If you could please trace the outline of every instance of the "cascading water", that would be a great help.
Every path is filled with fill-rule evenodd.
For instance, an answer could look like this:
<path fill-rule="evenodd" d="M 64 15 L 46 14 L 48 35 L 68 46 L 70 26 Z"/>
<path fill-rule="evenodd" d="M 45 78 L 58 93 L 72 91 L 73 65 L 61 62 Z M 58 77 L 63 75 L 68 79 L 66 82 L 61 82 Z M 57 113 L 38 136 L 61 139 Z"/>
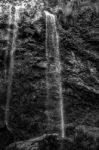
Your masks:
<path fill-rule="evenodd" d="M 5 114 L 5 123 L 8 128 L 9 124 L 9 110 L 11 95 L 11 88 L 13 79 L 13 75 L 14 63 L 14 55 L 16 48 L 16 44 L 15 46 L 16 40 L 18 27 L 17 24 L 17 22 L 19 18 L 19 13 L 18 9 L 12 6 L 11 10 L 12 8 L 12 13 L 9 14 L 12 15 L 8 18 L 10 18 L 10 22 L 13 22 L 14 26 L 13 32 L 13 36 L 12 41 L 10 53 L 10 61 L 9 68 L 8 79 L 6 80 L 8 80 L 7 95 L 6 105 Z"/>
<path fill-rule="evenodd" d="M 12 19 L 11 10 L 11 5 L 9 6 L 9 10 L 8 23 L 8 31 L 6 39 L 8 44 L 8 47 L 10 46 L 10 36 L 11 28 L 10 27 L 12 23 Z M 5 81 L 7 81 L 8 72 L 8 68 L 7 64 L 9 52 L 9 48 L 7 48 L 7 49 L 5 53 L 5 63 L 6 61 L 5 66 Z"/>
<path fill-rule="evenodd" d="M 62 88 L 61 77 L 61 65 L 60 61 L 59 46 L 59 36 L 57 32 L 56 25 L 56 19 L 55 15 L 52 14 L 46 11 L 44 11 L 46 18 L 46 50 L 47 66 L 46 77 L 47 95 L 47 107 L 48 123 L 48 127 L 51 128 L 51 126 L 55 125 L 51 131 L 54 132 L 59 132 L 59 128 L 57 127 L 60 123 L 61 125 L 61 135 L 63 139 L 65 137 L 64 124 L 64 119 L 63 102 Z M 60 118 L 59 116 L 61 116 L 61 119 Z M 59 121 L 61 120 L 61 122 Z"/>

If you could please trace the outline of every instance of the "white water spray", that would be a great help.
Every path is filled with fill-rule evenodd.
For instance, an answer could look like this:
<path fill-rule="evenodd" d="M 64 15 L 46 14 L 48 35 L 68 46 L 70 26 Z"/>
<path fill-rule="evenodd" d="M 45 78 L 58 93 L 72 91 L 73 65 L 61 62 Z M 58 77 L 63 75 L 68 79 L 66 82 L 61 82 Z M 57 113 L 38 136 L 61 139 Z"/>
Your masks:
<path fill-rule="evenodd" d="M 61 114 L 61 135 L 63 139 L 65 136 L 64 126 L 64 122 L 63 99 L 62 91 L 61 74 L 61 65 L 60 61 L 59 46 L 59 36 L 57 32 L 56 25 L 56 17 L 52 14 L 46 11 L 45 10 L 46 22 L 46 50 L 47 66 L 46 77 L 47 93 L 47 97 L 48 107 L 54 107 L 59 107 L 60 109 L 60 113 L 57 115 Z M 51 110 L 48 108 L 48 123 L 54 117 L 54 113 L 56 113 L 58 112 L 54 112 L 53 114 L 51 114 Z M 55 106 L 53 106 L 54 104 L 55 98 L 56 100 Z M 52 96 L 54 93 L 54 97 Z M 58 105 L 56 106 L 56 102 Z M 55 110 L 56 111 L 56 109 L 54 108 Z M 54 121 L 55 123 L 55 120 Z"/>

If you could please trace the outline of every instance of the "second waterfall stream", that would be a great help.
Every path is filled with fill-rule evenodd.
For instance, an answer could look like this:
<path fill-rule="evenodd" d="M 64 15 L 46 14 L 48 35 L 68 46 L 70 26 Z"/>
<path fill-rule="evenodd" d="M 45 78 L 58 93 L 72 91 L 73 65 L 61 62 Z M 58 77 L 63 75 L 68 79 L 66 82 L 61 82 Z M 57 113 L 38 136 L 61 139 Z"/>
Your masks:
<path fill-rule="evenodd" d="M 47 103 L 46 101 L 48 116 L 48 126 L 49 130 L 51 130 L 51 126 L 52 127 L 52 132 L 55 132 L 60 134 L 63 139 L 65 137 L 64 124 L 64 116 L 63 99 L 62 90 L 61 73 L 61 64 L 60 60 L 59 45 L 59 36 L 57 31 L 56 22 L 56 16 L 52 14 L 47 11 L 44 11 L 46 19 L 46 53 L 47 63 L 46 78 L 47 96 Z"/>
<path fill-rule="evenodd" d="M 12 85 L 13 77 L 14 61 L 14 55 L 16 48 L 16 41 L 17 33 L 18 29 L 17 22 L 19 18 L 19 10 L 15 7 L 13 6 L 9 8 L 11 9 L 10 12 L 9 20 L 10 18 L 9 23 L 9 27 L 12 23 L 13 24 L 13 28 L 14 28 L 12 33 L 11 40 L 12 40 L 10 45 L 9 46 L 8 50 L 7 50 L 10 56 L 9 64 L 8 75 L 7 82 L 8 80 L 7 93 L 6 103 L 5 116 L 5 123 L 8 128 L 9 128 L 9 115 L 10 111 L 9 113 L 10 109 L 9 111 L 11 97 Z M 10 39 L 10 34 L 9 37 Z M 10 40 L 9 38 L 8 40 Z"/>

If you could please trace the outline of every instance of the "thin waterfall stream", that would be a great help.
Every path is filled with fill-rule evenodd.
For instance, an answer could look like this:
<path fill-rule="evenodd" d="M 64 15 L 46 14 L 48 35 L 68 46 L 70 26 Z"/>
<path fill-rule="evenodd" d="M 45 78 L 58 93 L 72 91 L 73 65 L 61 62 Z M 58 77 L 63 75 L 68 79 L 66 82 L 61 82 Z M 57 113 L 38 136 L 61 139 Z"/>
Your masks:
<path fill-rule="evenodd" d="M 10 36 L 11 28 L 10 27 L 12 23 L 12 19 L 11 10 L 11 5 L 9 6 L 9 10 L 8 23 L 8 27 L 7 40 L 8 46 L 9 48 L 10 42 Z M 6 70 L 8 70 L 7 66 L 8 68 L 7 63 L 7 58 L 9 54 L 9 49 L 7 47 L 7 49 L 5 53 L 5 63 L 6 61 L 5 68 L 5 79 L 7 82 L 8 71 Z"/>
<path fill-rule="evenodd" d="M 61 130 L 60 133 L 62 138 L 66 137 L 65 136 L 64 125 L 64 116 L 63 99 L 62 90 L 61 73 L 61 64 L 60 60 L 59 45 L 59 37 L 56 26 L 56 19 L 55 15 L 52 14 L 46 11 L 45 10 L 46 22 L 46 50 L 47 66 L 46 77 L 47 95 L 47 102 L 48 122 L 49 125 L 47 126 L 51 126 L 54 123 L 56 127 L 58 123 L 62 125 L 60 126 Z M 57 133 L 57 129 L 53 131 L 56 131 Z M 53 111 L 53 115 L 52 113 Z"/>
<path fill-rule="evenodd" d="M 16 48 L 16 42 L 17 32 L 18 28 L 17 21 L 19 18 L 19 13 L 18 9 L 16 9 L 15 7 L 11 6 L 13 7 L 12 10 L 12 11 L 16 11 L 15 12 L 14 14 L 10 13 L 10 15 L 13 15 L 8 18 L 10 18 L 10 22 L 12 22 L 13 19 L 14 28 L 13 31 L 13 36 L 10 52 L 10 61 L 9 68 L 8 79 L 6 80 L 8 80 L 7 95 L 6 105 L 5 114 L 5 123 L 8 128 L 9 128 L 9 109 L 11 97 L 11 88 L 13 80 L 13 76 L 14 62 L 14 55 Z"/>

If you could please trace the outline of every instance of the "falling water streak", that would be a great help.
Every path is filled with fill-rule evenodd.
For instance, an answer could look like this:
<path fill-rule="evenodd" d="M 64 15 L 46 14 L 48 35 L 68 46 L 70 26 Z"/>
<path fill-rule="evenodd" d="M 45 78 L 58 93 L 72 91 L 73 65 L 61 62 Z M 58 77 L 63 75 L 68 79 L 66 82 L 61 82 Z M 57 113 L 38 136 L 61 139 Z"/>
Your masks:
<path fill-rule="evenodd" d="M 47 93 L 47 102 L 51 101 L 50 100 L 50 86 L 48 74 L 49 73 L 48 70 L 48 66 L 50 62 L 49 60 L 49 56 L 48 45 L 48 30 L 47 32 L 48 26 L 48 18 L 49 14 L 46 10 L 45 12 L 46 18 L 46 51 L 47 65 L 46 77 L 46 81 Z M 49 124 L 50 120 L 50 116 L 48 111 L 47 111 L 48 125 L 49 128 L 50 124 L 50 122 Z"/>
<path fill-rule="evenodd" d="M 17 9 L 16 8 L 15 12 L 14 16 L 15 14 L 14 18 L 15 20 L 14 21 L 14 25 L 13 38 L 10 54 L 10 64 L 9 68 L 8 81 L 7 96 L 6 106 L 5 113 L 5 123 L 8 128 L 9 128 L 9 109 L 11 97 L 11 88 L 13 79 L 13 75 L 14 63 L 14 58 L 15 48 L 16 50 L 15 42 L 16 40 L 18 27 L 17 26 L 17 21 L 19 18 L 19 13 Z"/>
<path fill-rule="evenodd" d="M 61 113 L 61 120 L 62 134 L 62 138 L 65 138 L 65 131 L 64 124 L 65 126 L 64 119 L 64 112 L 63 101 L 62 88 L 61 75 L 61 70 L 60 57 L 59 60 L 56 61 L 56 65 L 58 65 L 58 66 L 57 69 L 59 66 L 59 75 L 60 73 L 59 80 L 59 87 L 60 99 Z M 57 43 L 59 43 L 59 37 L 57 34 Z M 59 53 L 59 46 L 58 45 L 58 49 L 57 53 Z M 59 55 L 61 54 L 57 54 Z M 60 64 L 58 64 L 58 63 L 59 63 Z"/>
<path fill-rule="evenodd" d="M 50 14 L 50 13 L 45 11 L 46 17 L 46 29 L 48 28 L 48 17 L 49 17 L 51 22 L 53 26 L 52 32 L 53 32 L 51 39 L 52 37 L 52 47 L 53 47 L 57 48 L 54 50 L 56 51 L 55 54 L 55 73 L 57 77 L 57 75 L 59 76 L 54 79 L 57 84 L 58 84 L 57 87 L 57 88 L 59 92 L 60 105 L 61 121 L 61 135 L 63 139 L 65 137 L 64 124 L 64 115 L 63 100 L 62 90 L 61 75 L 61 66 L 60 61 L 59 46 L 59 36 L 57 32 L 56 25 L 56 19 L 54 15 Z M 46 55 L 48 65 L 50 63 L 49 60 L 49 56 L 48 57 L 49 53 L 51 54 L 49 55 L 52 55 L 51 53 L 52 52 L 48 52 L 48 44 L 47 46 L 48 42 L 47 40 L 48 38 L 48 34 L 46 30 Z M 49 93 L 50 95 L 49 90 L 50 83 L 48 81 L 48 72 L 46 72 L 47 89 L 47 100 L 50 101 L 49 96 L 50 98 Z M 49 117 L 49 113 L 48 116 Z M 51 118 L 47 118 L 49 119 Z"/>
<path fill-rule="evenodd" d="M 7 37 L 8 47 L 9 47 L 10 43 L 9 39 L 10 41 L 10 29 L 11 31 L 10 26 L 12 23 L 12 19 L 11 10 L 11 6 L 9 6 L 9 11 L 8 24 L 8 30 Z M 6 64 L 7 62 L 8 52 L 9 54 L 8 50 L 9 49 L 7 49 L 5 53 L 5 63 L 6 61 L 5 66 L 5 72 L 4 70 L 5 74 L 5 81 L 7 81 L 7 64 Z"/>
<path fill-rule="evenodd" d="M 48 80 L 48 74 L 47 76 L 48 72 L 46 70 L 46 83 L 47 95 L 47 99 L 49 102 L 49 83 L 47 82 Z M 47 63 L 48 65 L 48 53 L 47 50 L 48 52 L 47 47 L 47 38 L 48 36 L 47 31 L 46 32 L 46 53 Z M 46 30 L 47 30 L 47 16 L 46 17 Z M 49 121 L 49 115 L 47 111 L 47 117 Z M 46 13 L 46 12 L 45 11 L 45 13 Z"/>
<path fill-rule="evenodd" d="M 61 122 L 62 134 L 62 138 L 65 138 L 64 121 L 64 113 L 63 100 L 62 89 L 61 74 L 61 65 L 60 60 L 59 45 L 59 36 L 57 32 L 55 21 L 54 20 L 54 25 L 55 29 L 56 33 L 55 31 L 56 35 L 55 38 L 56 36 L 56 41 L 55 39 L 57 47 L 56 49 L 57 53 L 56 51 L 57 56 L 55 58 L 56 60 L 55 61 L 56 65 L 55 63 L 56 67 L 56 72 L 60 73 L 59 74 L 58 78 L 57 79 L 58 84 L 59 88 L 59 94 L 60 92 L 59 96 L 60 100 L 60 104 L 61 118 Z"/>

